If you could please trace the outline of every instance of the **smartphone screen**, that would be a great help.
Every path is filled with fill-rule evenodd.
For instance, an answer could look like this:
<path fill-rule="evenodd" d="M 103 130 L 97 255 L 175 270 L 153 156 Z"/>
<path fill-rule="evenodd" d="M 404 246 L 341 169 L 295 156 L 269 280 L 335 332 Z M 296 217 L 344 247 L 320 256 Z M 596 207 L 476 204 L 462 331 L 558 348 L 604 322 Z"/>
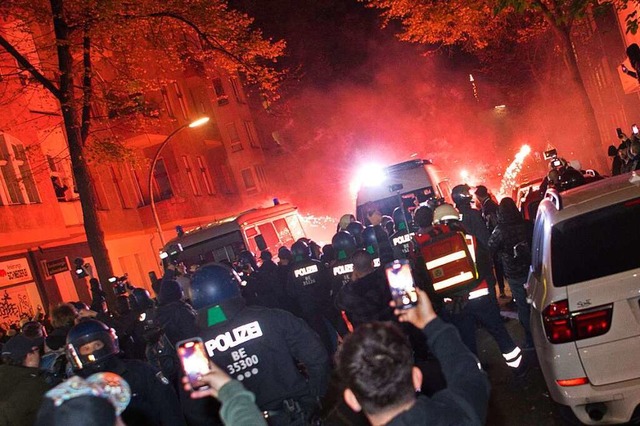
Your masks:
<path fill-rule="evenodd" d="M 632 127 L 632 132 L 637 135 L 639 132 L 638 126 L 634 124 Z"/>
<path fill-rule="evenodd" d="M 623 133 L 621 128 L 617 128 L 616 130 L 618 138 L 622 138 L 623 137 Z"/>
<path fill-rule="evenodd" d="M 417 305 L 417 295 L 409 261 L 405 259 L 395 260 L 391 263 L 387 264 L 385 270 L 392 297 L 397 309 L 408 309 Z"/>
<path fill-rule="evenodd" d="M 209 366 L 209 359 L 206 353 L 203 341 L 199 338 L 194 338 L 177 342 L 177 353 L 181 363 L 184 373 L 188 378 L 191 386 L 194 390 L 199 389 L 205 389 L 209 387 L 198 381 L 198 377 L 202 376 L 210 371 Z"/>

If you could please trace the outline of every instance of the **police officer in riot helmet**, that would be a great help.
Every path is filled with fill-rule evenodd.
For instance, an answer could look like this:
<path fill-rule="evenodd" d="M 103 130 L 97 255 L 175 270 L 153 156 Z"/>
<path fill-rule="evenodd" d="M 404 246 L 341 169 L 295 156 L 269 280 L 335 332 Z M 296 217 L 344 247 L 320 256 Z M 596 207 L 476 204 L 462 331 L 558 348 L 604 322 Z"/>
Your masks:
<path fill-rule="evenodd" d="M 362 233 L 364 229 L 364 225 L 361 222 L 357 221 L 353 221 L 348 224 L 345 230 L 355 237 L 355 239 L 358 246 L 358 247 L 362 247 L 363 242 L 362 239 Z"/>
<path fill-rule="evenodd" d="M 326 390 L 328 379 L 328 356 L 318 337 L 303 320 L 283 310 L 254 306 L 247 306 L 240 293 L 240 278 L 233 270 L 223 265 L 213 263 L 202 266 L 192 277 L 192 299 L 194 308 L 198 311 L 199 336 L 204 340 L 208 355 L 213 362 L 255 394 L 256 403 L 265 414 L 267 422 L 272 425 L 304 424 L 318 406 L 318 402 Z M 209 400 L 210 409 L 215 410 L 215 403 Z M 304 368 L 298 368 L 298 363 L 302 364 Z"/>
<path fill-rule="evenodd" d="M 411 257 L 413 250 L 413 244 L 409 227 L 409 221 L 407 220 L 406 213 L 401 207 L 396 207 L 393 212 L 393 218 L 395 225 L 395 232 L 388 238 L 391 242 L 393 253 L 393 257 L 396 259 L 407 259 Z"/>
<path fill-rule="evenodd" d="M 122 359 L 118 356 L 120 352 L 117 335 L 113 329 L 96 320 L 83 320 L 74 326 L 67 335 L 66 354 L 75 374 L 85 378 L 95 373 L 109 371 L 117 374 L 124 378 L 130 386 L 133 397 L 127 408 L 122 414 L 122 418 L 125 423 L 131 425 L 186 425 L 185 421 L 176 395 L 168 380 L 149 364 L 139 360 Z"/>
<path fill-rule="evenodd" d="M 331 303 L 331 280 L 329 272 L 322 262 L 311 258 L 310 248 L 305 241 L 299 240 L 292 245 L 291 250 L 293 257 L 293 265 L 287 278 L 285 289 L 288 296 L 294 304 L 294 313 L 305 320 L 309 325 L 320 337 L 328 352 L 333 354 L 335 336 L 330 333 L 327 326 L 326 312 Z"/>

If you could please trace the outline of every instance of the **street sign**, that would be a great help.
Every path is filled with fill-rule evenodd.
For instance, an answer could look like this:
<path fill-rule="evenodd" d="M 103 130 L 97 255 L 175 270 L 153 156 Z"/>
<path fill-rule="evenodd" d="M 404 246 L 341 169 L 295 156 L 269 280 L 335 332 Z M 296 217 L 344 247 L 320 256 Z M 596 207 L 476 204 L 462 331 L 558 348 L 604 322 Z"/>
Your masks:
<path fill-rule="evenodd" d="M 63 257 L 58 259 L 50 260 L 44 262 L 45 272 L 48 277 L 50 277 L 56 274 L 64 272 L 69 270 L 69 265 L 67 257 Z"/>

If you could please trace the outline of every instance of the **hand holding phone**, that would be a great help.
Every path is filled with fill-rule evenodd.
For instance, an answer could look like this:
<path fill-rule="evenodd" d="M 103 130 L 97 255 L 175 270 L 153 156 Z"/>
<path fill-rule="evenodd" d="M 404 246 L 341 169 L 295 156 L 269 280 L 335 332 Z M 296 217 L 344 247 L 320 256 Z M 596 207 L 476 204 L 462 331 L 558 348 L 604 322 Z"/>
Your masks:
<path fill-rule="evenodd" d="M 409 261 L 405 259 L 396 260 L 386 265 L 385 271 L 393 300 L 397 309 L 409 309 L 417 305 L 418 299 Z"/>
<path fill-rule="evenodd" d="M 408 322 L 420 329 L 424 329 L 428 323 L 437 317 L 427 293 L 420 289 L 416 289 L 418 296 L 418 303 L 416 307 L 412 309 L 395 309 L 394 312 L 400 322 Z M 395 302 L 391 301 L 390 305 L 395 308 Z"/>
<path fill-rule="evenodd" d="M 209 359 L 206 353 L 202 338 L 196 337 L 178 342 L 176 346 L 177 350 L 177 354 L 181 364 L 182 368 L 192 390 L 202 390 L 207 389 L 210 387 L 200 379 L 210 371 Z"/>
<path fill-rule="evenodd" d="M 216 398 L 220 389 L 233 379 L 216 365 L 213 362 L 209 361 L 209 372 L 200 377 L 200 382 L 205 384 L 207 386 L 196 391 L 192 388 L 188 377 L 184 376 L 182 380 L 185 391 L 190 392 L 190 397 L 193 399 L 198 399 L 206 397 L 212 397 Z"/>
<path fill-rule="evenodd" d="M 632 131 L 634 135 L 637 135 L 639 133 L 639 129 L 637 125 L 635 124 L 633 124 L 632 127 Z"/>

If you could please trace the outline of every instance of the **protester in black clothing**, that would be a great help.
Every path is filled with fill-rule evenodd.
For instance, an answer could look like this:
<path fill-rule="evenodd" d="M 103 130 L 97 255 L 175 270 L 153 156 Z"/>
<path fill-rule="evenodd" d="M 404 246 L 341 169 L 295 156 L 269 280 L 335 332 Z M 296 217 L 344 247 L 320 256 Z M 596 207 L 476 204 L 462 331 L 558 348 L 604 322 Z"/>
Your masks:
<path fill-rule="evenodd" d="M 362 324 L 377 321 L 386 321 L 394 319 L 392 310 L 389 306 L 391 295 L 384 272 L 384 268 L 374 268 L 372 256 L 366 250 L 362 249 L 355 252 L 351 259 L 353 266 L 352 280 L 342 287 L 338 293 L 335 302 L 338 308 L 346 312 L 347 317 L 354 328 Z"/>
<path fill-rule="evenodd" d="M 186 424 L 176 395 L 168 380 L 158 371 L 146 363 L 139 360 L 122 359 L 118 356 L 119 352 L 118 339 L 115 331 L 99 321 L 93 320 L 83 320 L 71 329 L 67 337 L 67 356 L 73 367 L 74 372 L 85 379 L 94 373 L 110 371 L 124 378 L 131 388 L 132 394 L 131 402 L 122 415 L 124 422 L 129 425 L 154 426 L 178 426 Z"/>
<path fill-rule="evenodd" d="M 491 196 L 488 191 L 487 187 L 483 185 L 476 186 L 475 196 L 480 205 L 481 213 L 490 234 L 497 224 L 498 205 Z M 493 263 L 495 275 L 498 286 L 500 298 L 507 298 L 505 291 L 503 265 L 498 257 L 494 256 L 493 259 Z"/>
<path fill-rule="evenodd" d="M 526 340 L 526 347 L 533 348 L 533 343 L 530 328 L 530 308 L 527 302 L 526 290 L 524 286 L 527 280 L 531 259 L 531 249 L 533 230 L 533 225 L 530 221 L 524 220 L 513 199 L 506 197 L 501 200 L 498 213 L 498 223 L 489 240 L 489 248 L 494 255 L 499 255 L 504 266 L 504 271 L 518 309 L 518 317 L 525 330 Z"/>
<path fill-rule="evenodd" d="M 422 396 L 416 397 L 416 392 L 422 387 L 423 377 L 419 369 L 414 367 L 411 347 L 402 332 L 395 326 L 389 323 L 374 323 L 362 326 L 344 341 L 337 357 L 337 370 L 345 385 L 344 400 L 354 411 L 363 411 L 373 425 L 483 425 L 486 417 L 490 387 L 486 374 L 479 369 L 477 359 L 464 345 L 453 327 L 440 320 L 435 313 L 426 294 L 418 289 L 419 303 L 416 308 L 395 311 L 401 321 L 410 322 L 423 331 L 428 340 L 429 346 L 439 360 L 448 386 L 430 397 Z"/>
<path fill-rule="evenodd" d="M 177 281 L 171 281 L 163 282 L 158 299 L 158 306 L 156 309 L 155 317 L 157 325 L 162 328 L 172 344 L 194 335 L 197 329 L 196 324 L 196 313 L 192 306 L 184 301 L 184 294 L 180 285 Z"/>
<path fill-rule="evenodd" d="M 210 359 L 217 365 L 255 394 L 257 406 L 267 414 L 267 421 L 272 425 L 302 424 L 303 419 L 308 419 L 326 390 L 328 379 L 328 356 L 316 333 L 311 330 L 304 321 L 285 311 L 257 306 L 247 306 L 239 292 L 240 279 L 234 271 L 220 264 L 209 264 L 202 267 L 194 274 L 192 282 L 193 305 L 198 311 L 199 336 L 203 339 Z"/>
<path fill-rule="evenodd" d="M 22 334 L 18 334 L 10 339 L 2 348 L 2 363 L 0 363 L 0 425 L 4 426 L 19 425 L 32 425 L 36 418 L 36 414 L 44 394 L 50 387 L 38 367 L 40 362 L 43 345 L 43 338 L 30 338 Z"/>

